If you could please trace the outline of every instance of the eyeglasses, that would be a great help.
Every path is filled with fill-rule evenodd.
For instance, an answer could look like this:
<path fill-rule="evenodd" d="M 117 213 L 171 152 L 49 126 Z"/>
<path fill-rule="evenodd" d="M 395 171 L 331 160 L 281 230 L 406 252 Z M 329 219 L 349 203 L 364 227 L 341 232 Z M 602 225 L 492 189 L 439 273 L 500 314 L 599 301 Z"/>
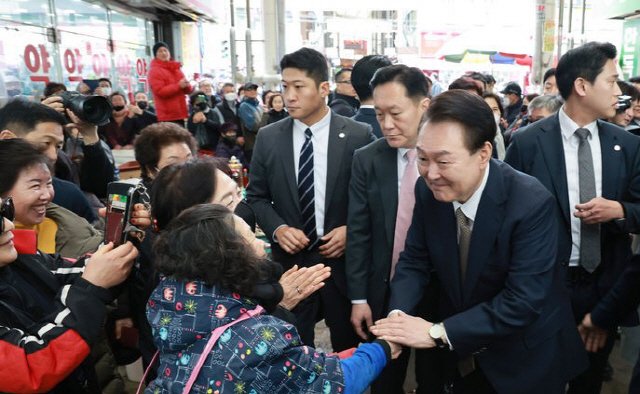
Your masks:
<path fill-rule="evenodd" d="M 10 197 L 3 201 L 0 205 L 0 234 L 5 232 L 4 218 L 5 218 L 12 222 L 15 220 L 15 209 L 12 198 Z"/>

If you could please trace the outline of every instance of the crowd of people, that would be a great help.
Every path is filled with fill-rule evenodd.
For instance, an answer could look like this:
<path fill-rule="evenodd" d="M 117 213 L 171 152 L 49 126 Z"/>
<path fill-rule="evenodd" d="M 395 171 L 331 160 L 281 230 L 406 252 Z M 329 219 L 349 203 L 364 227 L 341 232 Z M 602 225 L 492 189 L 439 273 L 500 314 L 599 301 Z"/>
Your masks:
<path fill-rule="evenodd" d="M 156 43 L 149 76 L 150 92 L 123 94 L 102 78 L 94 90 L 82 83 L 74 94 L 102 97 L 110 112 L 101 125 L 89 121 L 68 103 L 65 84 L 49 83 L 40 102 L 17 98 L 0 110 L 0 392 L 122 393 L 125 385 L 116 367 L 142 357 L 147 393 L 364 393 L 402 393 L 413 348 L 418 393 L 481 394 L 600 393 L 618 327 L 639 325 L 640 254 L 634 254 L 631 235 L 640 233 L 640 78 L 622 81 L 615 66 L 616 50 L 612 44 L 591 42 L 569 51 L 544 75 L 541 93 L 524 94 L 521 84 L 509 82 L 496 92 L 494 76 L 473 72 L 458 77 L 446 88 L 420 70 L 379 55 L 369 55 L 331 75 L 325 56 L 313 49 L 302 48 L 280 59 L 281 91 L 266 90 L 255 82 L 214 84 L 210 78 L 188 81 L 165 43 Z M 119 180 L 112 150 L 133 149 L 147 198 L 133 207 L 130 224 L 145 233 L 145 238 L 116 245 L 105 241 L 104 207 L 109 183 Z M 315 348 L 315 327 L 323 319 L 329 330 L 332 354 Z M 640 362 L 631 379 L 629 393 L 640 392 Z M 247 170 L 248 185 L 240 181 L 232 156 Z"/>

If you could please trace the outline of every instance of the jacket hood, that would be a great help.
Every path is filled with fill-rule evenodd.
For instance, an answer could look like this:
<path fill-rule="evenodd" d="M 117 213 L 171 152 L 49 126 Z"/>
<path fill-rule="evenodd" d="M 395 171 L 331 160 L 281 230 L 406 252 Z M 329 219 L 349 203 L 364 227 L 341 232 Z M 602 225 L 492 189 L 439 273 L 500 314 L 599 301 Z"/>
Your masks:
<path fill-rule="evenodd" d="M 227 324 L 236 319 L 247 310 L 253 309 L 258 305 L 255 300 L 217 287 L 206 286 L 204 282 L 197 280 L 187 282 L 165 277 L 158 285 L 148 300 L 147 317 L 152 329 L 154 342 L 159 350 L 178 351 L 191 345 L 197 341 L 207 337 L 212 331 L 219 327 Z"/>

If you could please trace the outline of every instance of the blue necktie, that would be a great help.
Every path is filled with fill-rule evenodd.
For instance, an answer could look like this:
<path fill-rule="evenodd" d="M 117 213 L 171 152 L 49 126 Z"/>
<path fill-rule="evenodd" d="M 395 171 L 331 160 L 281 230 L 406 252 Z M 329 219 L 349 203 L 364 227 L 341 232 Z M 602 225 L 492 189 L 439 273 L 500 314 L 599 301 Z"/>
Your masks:
<path fill-rule="evenodd" d="M 298 192 L 303 224 L 303 230 L 306 236 L 310 241 L 307 249 L 311 250 L 318 241 L 317 236 L 315 213 L 314 173 L 314 159 L 312 137 L 312 132 L 308 127 L 305 131 L 305 140 L 301 149 L 299 161 L 298 178 Z"/>

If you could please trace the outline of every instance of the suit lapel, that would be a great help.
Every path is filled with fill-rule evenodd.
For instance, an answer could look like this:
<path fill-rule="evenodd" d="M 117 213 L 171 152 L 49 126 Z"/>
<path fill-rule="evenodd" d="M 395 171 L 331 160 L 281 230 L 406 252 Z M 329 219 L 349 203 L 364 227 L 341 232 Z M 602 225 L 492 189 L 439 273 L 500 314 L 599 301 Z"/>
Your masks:
<path fill-rule="evenodd" d="M 327 176 L 325 202 L 325 212 L 329 212 L 329 207 L 338 176 L 340 172 L 345 149 L 346 142 L 349 137 L 348 129 L 346 131 L 346 124 L 338 117 L 332 113 L 331 115 L 328 146 L 327 161 Z"/>
<path fill-rule="evenodd" d="M 549 175 L 554 188 L 556 197 L 560 204 L 562 213 L 567 225 L 570 226 L 570 212 L 567 183 L 565 158 L 562 138 L 560 125 L 557 114 L 553 116 L 553 121 L 541 128 L 543 132 L 538 135 L 538 140 L 542 154 L 543 154 Z"/>
<path fill-rule="evenodd" d="M 384 216 L 387 239 L 391 248 L 393 248 L 396 218 L 397 214 L 398 198 L 398 190 L 397 186 L 398 182 L 397 167 L 397 149 L 391 148 L 387 143 L 378 147 L 378 154 L 374 161 L 374 170 L 376 179 L 379 186 L 380 196 L 383 203 Z"/>
<path fill-rule="evenodd" d="M 297 184 L 295 171 L 296 171 L 294 159 L 294 155 L 299 155 L 299 152 L 294 152 L 293 145 L 293 118 L 288 118 L 282 125 L 280 129 L 281 136 L 279 139 L 282 147 L 281 156 L 282 158 L 283 172 L 289 192 L 293 199 L 299 215 L 300 215 L 300 206 L 299 202 Z"/>
<path fill-rule="evenodd" d="M 466 278 L 463 287 L 463 307 L 468 302 L 479 276 L 483 269 L 493 248 L 504 219 L 504 209 L 503 205 L 506 198 L 506 194 L 502 180 L 501 170 L 492 160 L 490 166 L 490 173 L 478 207 L 474 223 L 469 249 Z"/>
<path fill-rule="evenodd" d="M 620 172 L 620 166 L 623 165 L 623 153 L 621 145 L 617 145 L 618 140 L 616 134 L 618 131 L 614 130 L 604 122 L 598 121 L 599 136 L 600 140 L 602 161 L 602 197 L 609 199 L 615 200 L 619 197 L 616 194 L 616 187 L 618 175 Z"/>

